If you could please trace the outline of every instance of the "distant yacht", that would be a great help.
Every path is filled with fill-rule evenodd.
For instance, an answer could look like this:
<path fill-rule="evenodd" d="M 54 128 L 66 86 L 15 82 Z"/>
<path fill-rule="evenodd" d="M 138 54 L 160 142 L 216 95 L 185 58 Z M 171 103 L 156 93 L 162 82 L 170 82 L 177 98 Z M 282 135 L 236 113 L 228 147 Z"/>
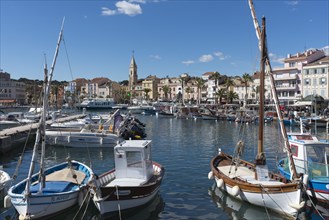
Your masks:
<path fill-rule="evenodd" d="M 114 99 L 112 98 L 94 98 L 92 99 L 87 99 L 82 102 L 76 106 L 79 109 L 84 109 L 82 108 L 91 109 L 105 109 L 112 108 L 116 105 Z"/>

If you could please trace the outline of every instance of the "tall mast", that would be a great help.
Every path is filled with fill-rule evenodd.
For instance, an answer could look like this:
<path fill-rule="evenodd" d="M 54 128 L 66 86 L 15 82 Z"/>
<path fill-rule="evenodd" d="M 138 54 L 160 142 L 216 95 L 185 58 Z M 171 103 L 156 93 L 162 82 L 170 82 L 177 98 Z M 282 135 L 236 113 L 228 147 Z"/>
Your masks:
<path fill-rule="evenodd" d="M 289 160 L 290 168 L 290 172 L 292 176 L 292 180 L 297 178 L 297 173 L 292 154 L 285 127 L 283 121 L 283 117 L 280 109 L 279 102 L 275 86 L 275 83 L 272 71 L 271 65 L 269 60 L 267 48 L 266 43 L 265 45 L 265 53 L 266 57 L 265 62 L 265 72 L 269 77 L 271 85 L 271 91 L 278 116 L 279 121 L 281 129 L 282 136 L 284 140 L 284 146 L 288 156 Z M 248 0 L 249 6 L 251 10 L 251 14 L 253 19 L 254 26 L 256 31 L 256 35 L 259 41 L 259 48 L 261 51 L 260 38 L 261 30 L 260 30 L 257 19 L 256 20 L 256 15 L 254 7 L 252 0 Z"/>
<path fill-rule="evenodd" d="M 260 71 L 260 90 L 259 95 L 260 93 L 259 102 L 259 129 L 258 134 L 259 132 L 258 139 L 258 153 L 256 157 L 256 165 L 264 165 L 266 164 L 266 160 L 264 152 L 264 131 L 263 133 L 264 127 L 264 121 L 263 123 L 264 115 L 264 88 L 265 68 L 265 61 L 266 57 L 265 42 L 266 37 L 265 24 L 265 19 L 263 16 L 262 23 L 262 28 L 260 44 L 261 48 L 261 52 Z"/>
<path fill-rule="evenodd" d="M 43 171 L 44 173 L 44 166 L 45 144 L 45 124 L 46 116 L 48 108 L 48 99 L 50 88 L 50 84 L 52 77 L 58 54 L 60 44 L 62 37 L 64 21 L 64 18 L 63 20 L 61 30 L 59 36 L 55 53 L 53 61 L 51 68 L 51 72 L 49 78 L 48 75 L 47 65 L 45 63 L 44 74 L 44 83 L 43 88 L 44 86 L 43 103 L 43 108 L 41 117 L 39 121 L 38 129 L 37 130 L 35 142 L 33 150 L 32 157 L 28 174 L 25 192 L 27 199 L 30 193 L 31 179 L 31 178 L 34 171 L 35 165 L 37 162 L 37 156 L 38 148 L 41 141 L 41 148 L 40 171 L 39 173 L 41 185 L 40 183 L 40 190 L 39 188 L 40 192 L 44 186 L 45 177 Z"/>

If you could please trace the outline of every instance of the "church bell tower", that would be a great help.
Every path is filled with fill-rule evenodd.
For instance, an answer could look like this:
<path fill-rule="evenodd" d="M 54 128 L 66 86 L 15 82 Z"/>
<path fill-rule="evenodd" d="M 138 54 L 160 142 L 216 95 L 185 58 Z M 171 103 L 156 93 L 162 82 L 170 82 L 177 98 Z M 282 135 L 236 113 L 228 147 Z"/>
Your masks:
<path fill-rule="evenodd" d="M 133 55 L 130 63 L 129 70 L 129 89 L 130 91 L 134 89 L 134 87 L 137 83 L 137 77 L 138 79 L 137 72 L 137 67 L 134 57 L 134 53 Z"/>

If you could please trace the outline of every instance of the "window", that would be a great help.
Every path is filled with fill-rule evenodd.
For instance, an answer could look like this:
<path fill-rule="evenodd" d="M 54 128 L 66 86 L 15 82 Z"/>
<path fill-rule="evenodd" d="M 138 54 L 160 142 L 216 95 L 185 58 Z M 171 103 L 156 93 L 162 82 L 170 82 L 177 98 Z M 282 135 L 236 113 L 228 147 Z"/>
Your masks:
<path fill-rule="evenodd" d="M 324 77 L 319 79 L 319 84 L 321 85 L 325 85 L 327 83 L 327 79 Z"/>
<path fill-rule="evenodd" d="M 304 74 L 308 75 L 309 74 L 309 70 L 307 68 L 305 71 L 304 69 Z"/>
<path fill-rule="evenodd" d="M 141 163 L 142 155 L 141 157 L 141 152 L 135 151 L 127 151 L 126 154 L 127 160 L 127 164 L 128 166 L 141 167 L 142 164 Z"/>
<path fill-rule="evenodd" d="M 291 62 L 290 64 L 289 62 L 289 67 L 295 67 L 296 66 L 296 62 Z"/>
<path fill-rule="evenodd" d="M 294 155 L 292 156 L 298 157 L 298 146 L 294 145 L 291 145 L 291 153 Z"/>
<path fill-rule="evenodd" d="M 317 74 L 317 69 L 314 69 L 314 74 Z"/>
<path fill-rule="evenodd" d="M 325 68 L 322 68 L 321 71 L 322 74 L 325 74 Z"/>
<path fill-rule="evenodd" d="M 310 80 L 309 79 L 305 79 L 304 81 L 304 85 L 310 85 Z"/>
<path fill-rule="evenodd" d="M 317 79 L 315 77 L 313 80 L 313 86 L 317 86 Z"/>

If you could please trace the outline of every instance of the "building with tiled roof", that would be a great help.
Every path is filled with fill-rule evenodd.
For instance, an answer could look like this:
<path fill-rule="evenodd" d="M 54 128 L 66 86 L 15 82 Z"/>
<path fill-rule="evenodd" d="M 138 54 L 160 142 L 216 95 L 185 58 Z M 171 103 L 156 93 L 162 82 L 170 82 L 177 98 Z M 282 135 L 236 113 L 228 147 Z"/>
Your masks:
<path fill-rule="evenodd" d="M 302 83 L 301 81 L 302 89 L 302 93 L 303 97 L 305 97 L 311 95 L 319 95 L 328 101 L 329 97 L 329 56 L 326 56 L 322 58 L 303 66 L 302 77 Z"/>

